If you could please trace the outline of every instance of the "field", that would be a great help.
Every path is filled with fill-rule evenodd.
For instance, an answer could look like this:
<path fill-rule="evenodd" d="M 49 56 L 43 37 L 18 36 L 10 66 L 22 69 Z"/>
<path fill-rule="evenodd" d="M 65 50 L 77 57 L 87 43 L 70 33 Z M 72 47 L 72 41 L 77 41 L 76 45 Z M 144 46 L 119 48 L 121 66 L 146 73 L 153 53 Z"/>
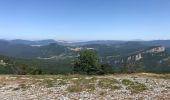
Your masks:
<path fill-rule="evenodd" d="M 27 75 L 23 76 L 17 75 L 1 75 L 0 78 L 0 100 L 76 100 L 78 99 L 85 100 L 132 100 L 136 99 L 141 100 L 169 100 L 170 98 L 170 74 L 160 74 L 144 73 L 140 73 L 138 74 L 118 74 L 99 76 L 74 75 Z"/>

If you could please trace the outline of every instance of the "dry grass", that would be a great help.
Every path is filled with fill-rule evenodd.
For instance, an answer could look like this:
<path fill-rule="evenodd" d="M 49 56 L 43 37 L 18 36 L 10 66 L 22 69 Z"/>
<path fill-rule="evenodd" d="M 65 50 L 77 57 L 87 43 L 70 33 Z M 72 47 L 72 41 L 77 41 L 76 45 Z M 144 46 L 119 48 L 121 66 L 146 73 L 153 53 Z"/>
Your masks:
<path fill-rule="evenodd" d="M 157 74 L 143 73 L 141 74 L 123 74 L 117 75 L 119 74 L 114 75 L 98 76 L 77 75 L 35 75 L 28 75 L 24 76 L 16 75 L 1 75 L 0 80 L 0 87 L 4 87 L 5 85 L 12 84 L 19 84 L 18 87 L 17 87 L 12 90 L 21 90 L 19 89 L 25 90 L 29 88 L 32 85 L 42 86 L 47 88 L 56 87 L 67 86 L 66 91 L 71 92 L 81 92 L 83 91 L 92 92 L 96 90 L 98 88 L 105 90 L 109 90 L 111 91 L 118 90 L 125 86 L 125 87 L 133 93 L 139 93 L 144 91 L 148 89 L 147 88 L 146 85 L 135 81 L 134 80 L 132 77 L 139 78 L 137 77 L 142 77 L 148 79 L 152 78 L 155 79 L 166 79 L 166 80 L 170 79 L 170 74 Z M 170 89 L 168 85 L 166 88 L 166 89 Z M 131 79 L 127 78 L 129 77 L 133 79 Z M 118 77 L 119 79 L 116 78 Z M 101 95 L 103 94 L 102 92 Z"/>
<path fill-rule="evenodd" d="M 68 92 L 79 92 L 86 91 L 90 92 L 95 90 L 96 86 L 95 88 L 96 81 L 97 79 L 95 77 L 87 79 L 84 77 L 81 77 L 77 78 L 73 78 L 72 82 L 72 86 L 71 84 L 67 89 Z"/>
<path fill-rule="evenodd" d="M 101 78 L 100 80 L 99 78 L 98 87 L 105 89 L 112 89 L 110 90 L 120 89 L 121 87 L 121 86 L 117 84 L 121 83 L 117 80 L 112 78 L 113 79 L 105 78 Z"/>
<path fill-rule="evenodd" d="M 146 85 L 143 84 L 138 82 L 134 82 L 130 80 L 126 79 L 123 79 L 122 82 L 123 85 L 127 86 L 128 91 L 129 90 L 133 93 L 139 93 L 144 91 L 148 89 L 147 88 Z"/>

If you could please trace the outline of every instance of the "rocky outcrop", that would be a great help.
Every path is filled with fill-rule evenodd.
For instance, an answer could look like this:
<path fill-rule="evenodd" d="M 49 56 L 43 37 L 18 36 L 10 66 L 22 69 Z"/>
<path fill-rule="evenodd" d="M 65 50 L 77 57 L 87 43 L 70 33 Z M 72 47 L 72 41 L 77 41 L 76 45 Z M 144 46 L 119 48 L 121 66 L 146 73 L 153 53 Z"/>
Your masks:
<path fill-rule="evenodd" d="M 143 52 L 144 53 L 156 53 L 165 52 L 165 47 L 163 46 L 156 46 L 158 47 L 154 47 Z"/>
<path fill-rule="evenodd" d="M 81 51 L 83 49 L 79 47 L 76 48 L 68 48 L 69 50 L 77 52 L 77 51 Z"/>
<path fill-rule="evenodd" d="M 157 47 L 152 47 L 148 49 L 140 51 L 136 53 L 132 54 L 131 55 L 127 57 L 127 61 L 138 61 L 142 59 L 143 58 L 143 54 L 152 53 L 158 53 L 165 52 L 165 47 L 163 46 L 155 46 Z"/>
<path fill-rule="evenodd" d="M 132 55 L 127 58 L 127 61 L 131 61 L 132 60 L 137 61 L 142 59 L 142 54 L 140 53 L 138 54 Z"/>
<path fill-rule="evenodd" d="M 107 63 L 110 63 L 111 61 L 111 64 L 118 66 L 125 63 L 132 63 L 138 61 L 139 61 L 146 58 L 148 56 L 152 56 L 152 57 L 160 55 L 159 56 L 163 58 L 167 57 L 166 56 L 166 52 L 165 54 L 166 48 L 163 46 L 155 46 L 153 47 L 152 47 L 145 49 L 137 51 L 127 55 L 128 56 L 114 56 L 113 58 L 113 56 L 109 58 L 105 59 L 103 58 L 99 58 L 101 59 L 100 62 L 103 63 L 107 61 Z"/>
<path fill-rule="evenodd" d="M 0 60 L 0 65 L 6 65 L 8 63 L 6 63 L 2 60 Z"/>

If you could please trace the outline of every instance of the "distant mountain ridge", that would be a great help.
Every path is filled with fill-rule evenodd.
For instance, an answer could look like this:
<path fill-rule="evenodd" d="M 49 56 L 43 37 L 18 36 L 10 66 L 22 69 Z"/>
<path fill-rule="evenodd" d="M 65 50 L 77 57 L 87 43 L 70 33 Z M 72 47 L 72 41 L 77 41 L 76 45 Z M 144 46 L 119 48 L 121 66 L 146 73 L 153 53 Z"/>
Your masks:
<path fill-rule="evenodd" d="M 17 39 L 15 40 L 0 40 L 0 42 L 4 41 L 9 42 L 13 44 L 17 44 L 32 45 L 49 45 L 51 43 L 57 43 L 61 45 L 70 46 L 82 46 L 92 44 L 96 44 L 111 45 L 123 45 L 127 44 L 128 45 L 130 43 L 139 43 L 140 45 L 151 46 L 155 46 L 162 45 L 166 47 L 170 47 L 170 40 L 159 40 L 143 41 L 136 41 L 138 40 L 133 41 L 129 41 L 113 40 L 102 40 L 86 41 L 74 41 L 58 40 L 49 39 L 45 40 L 38 40 L 34 41 L 28 40 Z"/>
<path fill-rule="evenodd" d="M 63 55 L 71 55 L 71 56 L 75 54 L 74 51 L 71 51 L 75 48 L 93 49 L 97 51 L 99 55 L 100 56 L 104 57 L 109 56 L 125 56 L 132 53 L 136 51 L 142 50 L 153 46 L 163 46 L 167 48 L 166 50 L 170 53 L 170 40 L 163 40 L 145 41 L 126 41 L 102 40 L 81 42 L 77 41 L 78 42 L 72 41 L 73 42 L 65 41 L 61 41 L 51 40 L 53 39 L 35 41 L 23 40 L 18 39 L 16 40 L 0 40 L 0 54 L 3 55 L 15 57 L 29 58 L 46 57 L 56 56 Z"/>
<path fill-rule="evenodd" d="M 5 41 L 0 41 L 0 55 L 2 55 L 14 57 L 25 58 L 29 58 L 44 57 L 44 56 L 47 57 L 55 55 L 58 55 L 64 52 L 66 48 L 65 46 L 60 45 L 56 43 L 52 43 L 47 45 L 43 45 L 39 47 L 35 46 L 27 45 L 25 44 L 13 43 Z"/>
<path fill-rule="evenodd" d="M 56 43 L 56 41 L 51 39 L 45 40 L 33 41 L 27 40 L 22 40 L 18 39 L 9 41 L 8 42 L 15 44 L 19 44 L 32 45 L 47 45 L 51 43 Z"/>

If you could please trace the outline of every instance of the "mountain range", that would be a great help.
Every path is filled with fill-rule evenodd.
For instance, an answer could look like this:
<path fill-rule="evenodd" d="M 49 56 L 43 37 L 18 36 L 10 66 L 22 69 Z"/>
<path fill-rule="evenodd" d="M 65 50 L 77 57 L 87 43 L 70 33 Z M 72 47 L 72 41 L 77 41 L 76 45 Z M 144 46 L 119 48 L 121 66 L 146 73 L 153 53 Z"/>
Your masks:
<path fill-rule="evenodd" d="M 144 45 L 153 46 L 162 45 L 166 47 L 170 47 L 170 40 L 157 40 L 145 41 L 139 40 L 141 41 L 136 40 L 132 41 L 128 41 L 116 40 L 102 40 L 86 41 L 73 41 L 57 40 L 50 39 L 44 40 L 39 40 L 35 41 L 27 40 L 18 39 L 14 40 L 5 40 L 1 39 L 0 41 L 4 41 L 14 44 L 19 44 L 32 45 L 36 45 L 34 46 L 38 45 L 42 46 L 43 45 L 47 45 L 51 43 L 57 43 L 62 45 L 71 46 L 79 46 L 91 44 L 97 44 L 112 45 L 117 45 L 126 43 L 131 42 L 136 42 L 140 43 Z"/>
<path fill-rule="evenodd" d="M 16 64 L 22 65 L 26 64 L 28 66 L 33 67 L 37 66 L 37 68 L 42 69 L 44 72 L 53 73 L 70 72 L 72 69 L 72 62 L 78 55 L 81 50 L 94 50 L 98 53 L 100 63 L 107 63 L 112 65 L 114 69 L 115 70 L 119 72 L 123 69 L 124 70 L 126 69 L 125 66 L 127 67 L 132 66 L 136 66 L 136 68 L 140 68 L 142 66 L 147 71 L 152 72 L 170 72 L 170 40 L 165 40 L 143 41 L 122 41 L 108 40 L 86 41 L 61 41 L 51 40 L 53 39 L 35 41 L 23 40 L 18 39 L 16 40 L 0 40 L 0 55 L 3 55 L 2 58 L 7 58 L 12 59 Z M 8 62 L 2 62 L 4 64 Z M 5 59 L 0 59 L 2 61 Z M 1 70 L 5 70 L 7 69 L 3 69 Z M 0 71 L 3 72 L 5 71 Z"/>
<path fill-rule="evenodd" d="M 65 54 L 65 55 L 73 53 L 73 51 L 68 48 L 73 48 L 71 49 L 79 48 L 92 48 L 96 50 L 99 54 L 101 56 L 107 56 L 124 55 L 135 52 L 135 51 L 143 49 L 154 46 L 161 46 L 159 45 L 166 47 L 167 51 L 169 51 L 170 45 L 170 40 L 163 40 L 145 41 L 126 41 L 108 40 L 102 40 L 90 41 L 82 42 L 58 41 L 50 39 L 46 40 L 33 41 L 27 40 L 15 39 L 17 40 L 0 40 L 0 54 L 3 55 L 21 58 L 27 58 L 46 57 L 57 56 Z"/>

